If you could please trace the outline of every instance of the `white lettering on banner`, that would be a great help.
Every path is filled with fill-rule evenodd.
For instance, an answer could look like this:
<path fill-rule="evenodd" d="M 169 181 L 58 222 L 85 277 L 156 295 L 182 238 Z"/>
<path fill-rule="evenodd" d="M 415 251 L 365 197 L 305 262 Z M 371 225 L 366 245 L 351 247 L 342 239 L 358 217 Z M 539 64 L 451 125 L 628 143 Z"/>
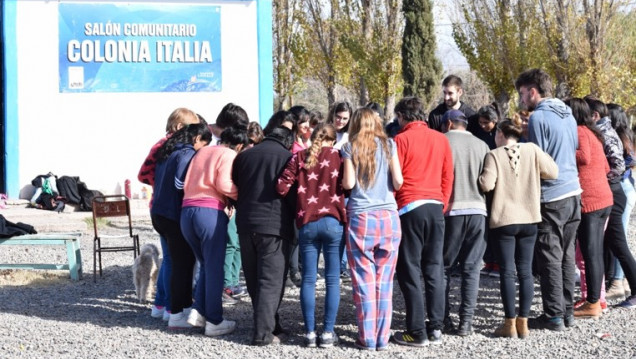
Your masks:
<path fill-rule="evenodd" d="M 107 40 L 102 48 L 100 40 L 90 41 L 92 40 L 85 40 L 80 43 L 78 40 L 70 40 L 67 46 L 67 57 L 69 61 L 73 63 L 81 61 L 84 62 L 128 62 L 139 63 L 143 62 L 147 63 L 151 62 L 151 55 L 148 41 L 122 40 Z"/>
<path fill-rule="evenodd" d="M 108 22 L 106 24 L 102 23 L 85 23 L 84 28 L 84 34 L 87 36 L 121 36 L 121 24 Z"/>
<path fill-rule="evenodd" d="M 169 37 L 194 37 L 197 33 L 196 24 L 147 24 L 125 23 L 123 27 L 125 36 L 146 36 Z"/>
<path fill-rule="evenodd" d="M 210 63 L 213 61 L 209 41 L 199 42 L 201 41 L 157 41 L 157 62 L 168 62 L 201 63 L 206 62 Z"/>

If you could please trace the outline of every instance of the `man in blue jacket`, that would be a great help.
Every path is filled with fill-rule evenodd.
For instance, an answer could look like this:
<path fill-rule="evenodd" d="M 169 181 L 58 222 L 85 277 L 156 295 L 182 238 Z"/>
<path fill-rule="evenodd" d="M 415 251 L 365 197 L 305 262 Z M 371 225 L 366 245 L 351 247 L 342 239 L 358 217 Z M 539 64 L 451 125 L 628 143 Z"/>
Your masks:
<path fill-rule="evenodd" d="M 549 75 L 540 69 L 531 69 L 520 74 L 515 83 L 521 100 L 532 114 L 529 120 L 529 141 L 536 144 L 553 158 L 558 166 L 559 174 L 556 180 L 542 180 L 541 189 L 541 210 L 542 220 L 538 228 L 538 235 L 535 247 L 535 260 L 540 280 L 544 314 L 529 323 L 532 327 L 560 331 L 574 323 L 573 309 L 575 282 L 575 239 L 581 217 L 580 198 L 581 191 L 576 162 L 576 150 L 578 146 L 577 124 L 569 108 L 559 99 L 551 98 L 552 84 Z"/>

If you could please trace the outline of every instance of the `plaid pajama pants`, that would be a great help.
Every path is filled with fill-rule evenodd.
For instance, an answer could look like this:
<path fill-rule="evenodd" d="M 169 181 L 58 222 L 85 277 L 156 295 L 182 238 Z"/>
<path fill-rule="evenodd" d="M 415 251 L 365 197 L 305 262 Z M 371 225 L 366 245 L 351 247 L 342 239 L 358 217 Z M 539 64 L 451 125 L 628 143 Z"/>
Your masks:
<path fill-rule="evenodd" d="M 353 297 L 355 303 L 360 343 L 370 348 L 383 347 L 388 345 L 392 316 L 393 280 L 401 237 L 400 219 L 396 210 L 377 210 L 351 215 L 348 222 L 348 235 L 346 243 L 347 255 L 352 277 Z"/>

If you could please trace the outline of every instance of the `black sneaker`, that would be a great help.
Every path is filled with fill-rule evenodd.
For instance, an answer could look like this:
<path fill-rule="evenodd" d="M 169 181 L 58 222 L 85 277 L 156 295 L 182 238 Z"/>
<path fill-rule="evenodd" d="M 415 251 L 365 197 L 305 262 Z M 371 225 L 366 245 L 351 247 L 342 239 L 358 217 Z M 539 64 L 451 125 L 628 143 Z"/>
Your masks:
<path fill-rule="evenodd" d="M 456 330 L 455 326 L 451 318 L 450 317 L 446 317 L 443 322 L 443 333 L 448 334 L 454 333 Z"/>
<path fill-rule="evenodd" d="M 442 344 L 442 331 L 438 329 L 434 329 L 428 336 L 428 339 L 429 343 L 434 345 L 438 345 Z"/>
<path fill-rule="evenodd" d="M 574 325 L 575 321 L 575 318 L 573 314 L 568 314 L 570 315 L 565 315 L 563 319 L 563 323 L 566 328 L 568 328 Z"/>
<path fill-rule="evenodd" d="M 563 319 L 559 317 L 547 317 L 544 313 L 540 316 L 535 318 L 529 318 L 528 322 L 528 326 L 533 329 L 545 329 L 553 331 L 564 331 L 565 327 Z"/>
<path fill-rule="evenodd" d="M 429 342 L 427 338 L 418 338 L 414 337 L 406 332 L 396 332 L 392 337 L 393 341 L 398 344 L 408 346 L 419 347 L 423 347 L 428 346 Z"/>
<path fill-rule="evenodd" d="M 458 328 L 455 332 L 456 335 L 464 337 L 469 336 L 473 334 L 472 323 L 471 321 L 460 321 Z"/>
<path fill-rule="evenodd" d="M 338 343 L 338 336 L 333 332 L 323 332 L 320 337 L 319 343 L 319 347 L 322 348 L 328 348 L 332 347 Z"/>

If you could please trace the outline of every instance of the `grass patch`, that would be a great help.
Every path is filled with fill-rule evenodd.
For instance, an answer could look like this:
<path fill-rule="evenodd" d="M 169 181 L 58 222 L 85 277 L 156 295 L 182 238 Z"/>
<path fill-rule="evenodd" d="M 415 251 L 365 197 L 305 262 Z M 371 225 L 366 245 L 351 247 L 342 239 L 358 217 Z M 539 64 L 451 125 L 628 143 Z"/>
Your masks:
<path fill-rule="evenodd" d="M 0 286 L 45 286 L 57 284 L 70 281 L 69 277 L 68 270 L 60 271 L 20 270 L 9 269 L 5 270 L 0 270 Z"/>
<path fill-rule="evenodd" d="M 110 224 L 110 222 L 107 218 L 99 217 L 101 218 L 97 218 L 97 227 L 98 229 L 102 229 Z M 91 217 L 87 217 L 83 219 L 85 220 L 84 221 L 91 230 L 93 227 L 93 218 Z"/>

